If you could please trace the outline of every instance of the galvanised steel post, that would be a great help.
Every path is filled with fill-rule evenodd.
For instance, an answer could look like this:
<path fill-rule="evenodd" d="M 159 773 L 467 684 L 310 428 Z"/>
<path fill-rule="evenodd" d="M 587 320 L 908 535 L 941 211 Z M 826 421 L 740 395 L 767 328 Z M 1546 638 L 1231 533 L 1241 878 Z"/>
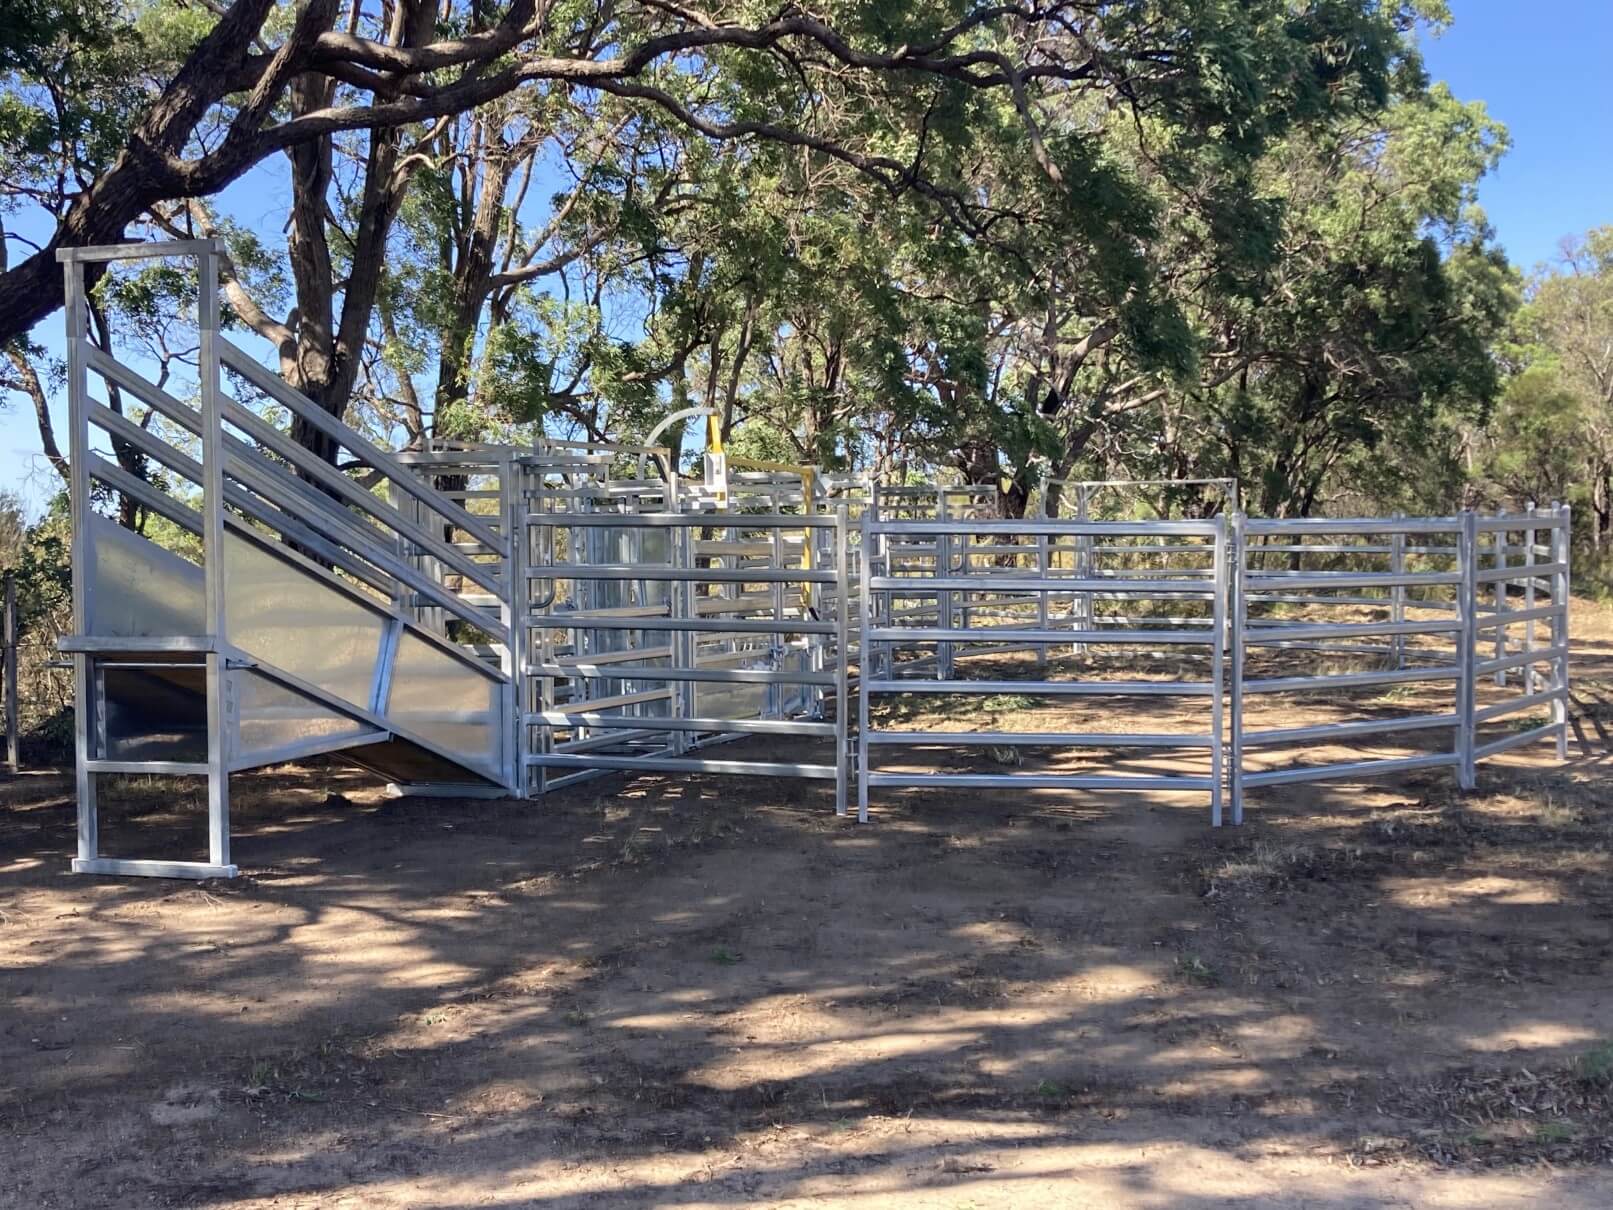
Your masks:
<path fill-rule="evenodd" d="M 873 588 L 874 574 L 878 567 L 871 524 L 878 514 L 876 509 L 871 508 L 863 514 L 860 526 L 860 544 L 863 562 L 863 578 L 859 594 L 859 679 L 857 744 L 857 790 L 859 822 L 867 822 L 869 790 L 869 686 L 880 674 L 871 635 L 873 628 Z"/>
<path fill-rule="evenodd" d="M 1478 603 L 1477 562 L 1478 553 L 1476 515 L 1472 510 L 1463 510 L 1460 515 L 1458 550 L 1461 579 L 1459 587 L 1458 615 L 1461 625 L 1458 635 L 1457 661 L 1459 666 L 1456 751 L 1459 787 L 1470 791 L 1476 784 L 1475 755 L 1476 663 L 1477 639 L 1476 618 Z"/>
<path fill-rule="evenodd" d="M 1558 694 L 1553 702 L 1553 721 L 1557 728 L 1556 748 L 1558 760 L 1566 761 L 1568 757 L 1568 705 L 1570 689 L 1569 626 L 1571 583 L 1571 513 L 1569 504 L 1563 503 L 1555 507 L 1556 524 L 1553 531 L 1553 563 L 1558 567 L 1554 574 L 1554 597 L 1559 608 L 1553 619 L 1552 644 L 1558 651 L 1554 689 Z"/>
<path fill-rule="evenodd" d="M 1226 516 L 1223 511 L 1215 517 L 1213 572 L 1211 672 L 1212 689 L 1211 710 L 1211 826 L 1221 827 L 1223 806 L 1223 786 L 1225 778 L 1224 742 L 1224 713 L 1226 693 L 1225 670 L 1228 595 L 1231 582 L 1228 573 L 1228 534 Z"/>
<path fill-rule="evenodd" d="M 1232 518 L 1229 594 L 1231 606 L 1230 634 L 1231 640 L 1231 664 L 1229 689 L 1231 745 L 1229 775 L 1232 824 L 1241 825 L 1243 821 L 1244 791 L 1243 781 L 1244 765 L 1243 745 L 1245 704 L 1243 686 L 1246 649 L 1245 641 L 1248 619 L 1245 586 L 1247 555 L 1246 515 L 1238 511 Z"/>

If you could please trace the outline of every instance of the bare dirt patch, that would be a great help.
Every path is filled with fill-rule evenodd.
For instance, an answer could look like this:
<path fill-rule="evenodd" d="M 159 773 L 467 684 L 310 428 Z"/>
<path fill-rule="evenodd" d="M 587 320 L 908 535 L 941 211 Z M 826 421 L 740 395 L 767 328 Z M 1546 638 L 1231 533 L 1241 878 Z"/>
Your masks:
<path fill-rule="evenodd" d="M 31 1207 L 855 1205 L 884 1207 L 1053 1206 L 1605 1206 L 1613 1202 L 1608 1041 L 1613 1029 L 1613 787 L 1593 710 L 1567 770 L 1548 769 L 1549 747 L 1486 770 L 1476 794 L 1456 795 L 1443 771 L 1377 784 L 1272 789 L 1254 796 L 1246 828 L 1208 830 L 1202 797 L 991 792 L 880 798 L 869 827 L 837 819 L 822 785 L 718 778 L 612 778 L 535 803 L 398 801 L 337 768 L 279 770 L 238 781 L 235 882 L 200 884 L 71 878 L 71 781 L 39 774 L 0 784 L 0 1204 Z M 195 837 L 196 803 L 156 782 L 106 795 L 129 844 L 168 853 Z M 1613 643 L 1595 636 L 1582 652 L 1581 696 L 1596 702 Z"/>

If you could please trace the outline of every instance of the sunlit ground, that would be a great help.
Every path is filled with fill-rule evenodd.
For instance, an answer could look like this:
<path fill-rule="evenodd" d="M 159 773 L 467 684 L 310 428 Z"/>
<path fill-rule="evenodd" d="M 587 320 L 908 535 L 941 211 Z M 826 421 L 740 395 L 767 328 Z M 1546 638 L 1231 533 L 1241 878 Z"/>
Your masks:
<path fill-rule="evenodd" d="M 360 776 L 333 769 L 279 770 L 237 783 L 237 881 L 202 885 L 68 877 L 73 821 L 67 780 L 35 774 L 0 788 L 0 1206 L 845 1206 L 1604 1206 L 1613 1203 L 1613 821 L 1606 727 L 1613 684 L 1613 614 L 1576 601 L 1576 737 L 1566 769 L 1543 744 L 1486 767 L 1476 794 L 1458 795 L 1444 769 L 1383 782 L 1255 791 L 1244 828 L 1208 829 L 1204 795 L 878 794 L 870 826 L 836 819 L 822 784 L 711 778 L 610 779 L 537 803 L 393 801 Z M 201 841 L 195 799 L 158 782 L 108 793 L 107 845 L 173 854 Z M 1353 706 L 1275 703 L 1284 719 Z M 1023 702 L 996 707 L 1016 727 Z"/>

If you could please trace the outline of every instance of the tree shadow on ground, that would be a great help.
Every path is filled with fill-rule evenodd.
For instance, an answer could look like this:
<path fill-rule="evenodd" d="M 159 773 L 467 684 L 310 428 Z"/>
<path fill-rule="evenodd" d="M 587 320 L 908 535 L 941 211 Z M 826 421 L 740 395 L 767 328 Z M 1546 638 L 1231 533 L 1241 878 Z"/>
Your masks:
<path fill-rule="evenodd" d="M 715 777 L 607 779 L 533 803 L 384 800 L 356 774 L 283 770 L 243 780 L 236 797 L 237 855 L 248 877 L 204 886 L 66 877 L 72 830 L 68 783 L 34 778 L 0 790 L 0 995 L 9 1009 L 0 1037 L 0 1197 L 24 1205 L 529 1205 L 772 1204 L 826 1198 L 875 1205 L 1219 1205 L 1237 1197 L 1327 1207 L 1375 1204 L 1385 1181 L 1428 1181 L 1431 1162 L 1490 1166 L 1481 1202 L 1540 1194 L 1515 1165 L 1547 1159 L 1577 1173 L 1552 1196 L 1606 1204 L 1590 1163 L 1606 1159 L 1606 1102 L 1571 1064 L 1612 1029 L 1606 979 L 1613 914 L 1603 763 L 1588 760 L 1560 774 L 1516 764 L 1487 772 L 1477 795 L 1455 796 L 1441 772 L 1382 786 L 1304 786 L 1256 795 L 1245 829 L 1206 829 L 1202 796 L 1044 794 L 1007 791 L 890 796 L 867 828 L 834 817 L 823 785 Z M 1562 1112 L 1509 1113 L 1516 1081 L 1485 1103 L 1483 1087 L 1522 1068 L 1542 1078 Z M 180 834 L 194 812 L 146 800 L 133 826 Z M 758 755 L 790 759 L 784 745 L 750 742 Z"/>

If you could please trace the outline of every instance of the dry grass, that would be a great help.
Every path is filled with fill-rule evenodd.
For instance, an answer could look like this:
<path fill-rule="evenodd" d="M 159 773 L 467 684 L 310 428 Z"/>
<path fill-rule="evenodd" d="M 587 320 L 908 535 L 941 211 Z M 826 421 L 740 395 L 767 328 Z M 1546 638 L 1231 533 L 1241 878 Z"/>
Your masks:
<path fill-rule="evenodd" d="M 1613 1088 L 1608 1075 L 1613 1066 L 1613 1043 L 1603 1043 L 1570 1064 L 1556 1065 L 1537 1072 L 1522 1068 L 1500 1072 L 1470 1068 L 1440 1073 L 1435 1079 L 1383 1086 L 1372 1093 L 1376 1110 L 1412 1128 L 1403 1136 L 1370 1136 L 1359 1141 L 1349 1154 L 1354 1163 L 1373 1163 L 1416 1156 L 1441 1165 L 1481 1165 L 1485 1166 L 1603 1164 L 1613 1161 Z"/>

